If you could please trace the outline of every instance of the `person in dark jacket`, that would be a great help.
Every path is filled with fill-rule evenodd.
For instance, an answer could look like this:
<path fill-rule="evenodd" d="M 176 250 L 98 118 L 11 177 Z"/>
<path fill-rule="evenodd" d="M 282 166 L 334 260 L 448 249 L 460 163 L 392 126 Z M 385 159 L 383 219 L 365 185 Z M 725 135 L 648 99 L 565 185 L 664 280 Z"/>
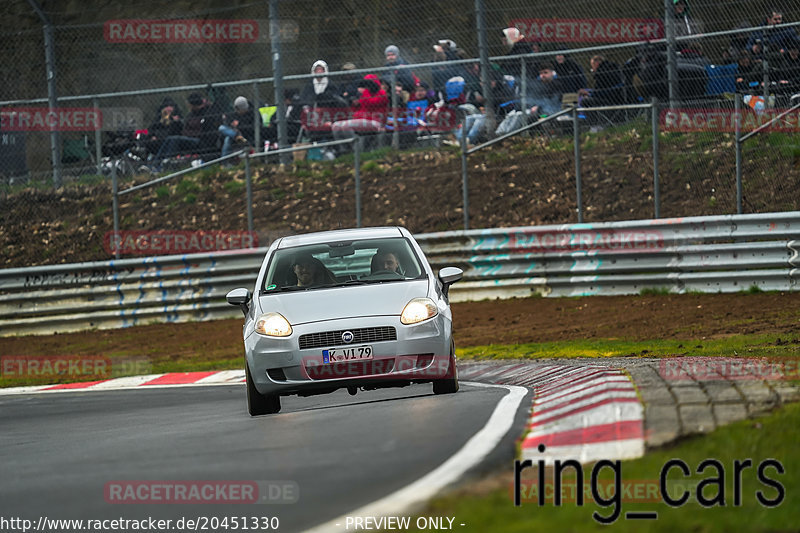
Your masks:
<path fill-rule="evenodd" d="M 461 59 L 456 43 L 448 39 L 444 39 L 433 45 L 434 53 L 433 61 L 441 64 L 432 68 L 433 91 L 440 99 L 445 100 L 447 81 L 456 76 L 464 76 L 465 72 L 465 67 L 459 64 L 454 65 L 449 62 Z"/>
<path fill-rule="evenodd" d="M 594 55 L 590 61 L 591 69 L 594 79 L 595 84 L 594 88 L 589 90 L 583 89 L 579 92 L 581 105 L 585 107 L 615 105 L 619 105 L 623 104 L 623 85 L 621 73 L 618 65 L 601 55 Z"/>
<path fill-rule="evenodd" d="M 589 87 L 587 81 L 584 71 L 580 65 L 568 57 L 564 54 L 557 54 L 555 57 L 555 62 L 553 66 L 564 91 L 568 93 L 573 93 L 577 92 L 581 89 Z"/>
<path fill-rule="evenodd" d="M 756 93 L 761 92 L 759 88 L 763 78 L 763 74 L 760 68 L 756 68 L 752 61 L 749 53 L 746 49 L 740 52 L 737 63 L 736 86 L 737 92 L 745 94 Z"/>
<path fill-rule="evenodd" d="M 502 30 L 504 36 L 503 41 L 506 46 L 509 50 L 506 55 L 511 56 L 526 54 L 530 54 L 534 52 L 533 46 L 529 42 L 524 42 L 525 36 L 516 27 L 509 27 Z M 503 63 L 503 68 L 506 73 L 514 77 L 518 86 L 521 82 L 522 70 L 522 65 L 519 58 L 518 59 L 508 60 Z M 526 75 L 529 80 L 534 80 L 538 75 L 538 68 L 537 61 L 532 58 L 526 58 L 524 61 L 526 68 Z"/>
<path fill-rule="evenodd" d="M 172 135 L 167 137 L 156 155 L 152 170 L 156 172 L 160 171 L 163 160 L 181 153 L 207 153 L 215 150 L 219 136 L 218 128 L 221 122 L 221 114 L 217 108 L 198 93 L 191 93 L 187 100 L 191 109 L 184 120 L 181 135 Z"/>
<path fill-rule="evenodd" d="M 287 140 L 289 144 L 293 144 L 299 136 L 301 129 L 302 123 L 301 123 L 303 108 L 299 90 L 295 88 L 288 88 L 284 90 L 284 100 L 286 112 L 285 119 L 287 127 Z M 273 115 L 269 123 L 263 130 L 264 134 L 262 138 L 272 144 L 278 145 L 278 127 L 279 117 Z"/>
<path fill-rule="evenodd" d="M 496 130 L 496 135 L 501 135 L 522 127 L 527 123 L 555 113 L 561 109 L 562 96 L 565 91 L 553 64 L 548 61 L 544 61 L 539 64 L 539 76 L 527 84 L 526 99 L 527 108 L 520 111 L 512 111 L 505 117 Z"/>
<path fill-rule="evenodd" d="M 691 15 L 688 0 L 673 0 L 673 12 L 675 23 L 674 25 L 676 37 L 686 37 L 703 33 L 703 26 L 702 22 Z M 699 39 L 687 39 L 678 41 L 677 48 L 683 55 L 702 55 L 702 47 Z"/>
<path fill-rule="evenodd" d="M 752 50 L 753 45 L 757 42 L 761 43 L 763 47 L 766 47 L 767 54 L 775 54 L 784 52 L 786 44 L 793 40 L 797 40 L 798 36 L 794 28 L 775 28 L 776 25 L 784 24 L 783 15 L 782 11 L 776 8 L 771 8 L 762 25 L 770 27 L 765 30 L 757 30 L 752 33 L 747 43 L 747 49 Z"/>
<path fill-rule="evenodd" d="M 156 155 L 167 137 L 180 135 L 183 129 L 182 114 L 180 109 L 173 99 L 169 97 L 165 97 L 160 104 L 155 121 L 148 128 L 145 147 L 148 153 Z"/>
<path fill-rule="evenodd" d="M 341 66 L 341 70 L 348 73 L 338 78 L 339 94 L 342 98 L 346 107 L 351 106 L 353 101 L 358 99 L 358 84 L 362 78 L 360 75 L 351 73 L 356 69 L 356 65 L 351 62 L 346 62 Z"/>
<path fill-rule="evenodd" d="M 255 139 L 255 134 L 253 108 L 249 101 L 243 96 L 238 96 L 234 102 L 234 113 L 223 116 L 223 124 L 219 126 L 219 130 L 223 138 L 223 142 L 221 154 L 224 157 L 231 153 L 233 144 L 236 143 L 243 147 L 246 146 L 253 146 Z"/>
<path fill-rule="evenodd" d="M 384 66 L 389 67 L 393 66 L 397 67 L 394 71 L 396 75 L 397 82 L 402 85 L 403 90 L 412 93 L 418 79 L 408 68 L 404 66 L 409 64 L 400 56 L 399 48 L 394 45 L 388 45 L 385 50 L 385 55 L 386 61 Z M 389 73 L 384 73 L 383 76 L 389 76 Z"/>
<path fill-rule="evenodd" d="M 793 94 L 800 91 L 800 41 L 793 39 L 786 43 L 786 52 L 782 58 L 777 70 L 777 76 L 780 90 L 784 93 Z"/>
<path fill-rule="evenodd" d="M 300 97 L 303 106 L 306 113 L 320 110 L 325 113 L 333 114 L 335 109 L 346 108 L 346 101 L 341 95 L 339 89 L 328 79 L 328 64 L 322 60 L 318 60 L 312 64 L 311 73 L 316 76 L 304 87 Z M 332 140 L 332 135 L 329 126 L 320 126 L 308 130 L 308 135 L 311 141 Z"/>

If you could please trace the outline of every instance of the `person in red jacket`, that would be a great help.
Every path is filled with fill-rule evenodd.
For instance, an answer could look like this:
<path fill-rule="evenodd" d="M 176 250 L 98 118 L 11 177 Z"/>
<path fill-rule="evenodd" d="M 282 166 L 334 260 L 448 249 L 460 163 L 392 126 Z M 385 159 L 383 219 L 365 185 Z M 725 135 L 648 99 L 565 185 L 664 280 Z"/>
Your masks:
<path fill-rule="evenodd" d="M 332 130 L 335 140 L 353 138 L 360 134 L 372 134 L 384 132 L 386 120 L 388 114 L 389 98 L 385 91 L 380 88 L 379 78 L 373 74 L 368 74 L 358 84 L 358 99 L 354 100 L 352 106 L 352 118 L 347 120 L 334 122 L 332 126 Z"/>

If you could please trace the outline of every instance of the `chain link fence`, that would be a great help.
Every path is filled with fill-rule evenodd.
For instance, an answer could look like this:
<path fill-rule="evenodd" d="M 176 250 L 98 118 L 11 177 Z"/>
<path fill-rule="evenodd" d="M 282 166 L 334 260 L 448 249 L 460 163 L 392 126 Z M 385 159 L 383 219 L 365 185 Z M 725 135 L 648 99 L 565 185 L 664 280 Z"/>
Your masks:
<path fill-rule="evenodd" d="M 363 154 L 361 199 L 364 225 L 401 224 L 415 231 L 442 231 L 463 228 L 464 211 L 458 151 L 441 145 L 470 113 L 493 107 L 475 143 L 491 138 L 511 105 L 518 110 L 537 104 L 534 94 L 541 68 L 553 68 L 563 86 L 557 108 L 586 104 L 583 88 L 600 89 L 602 74 L 591 59 L 598 55 L 619 69 L 616 104 L 646 104 L 658 98 L 659 216 L 673 217 L 737 212 L 734 93 L 744 94 L 739 135 L 746 135 L 792 103 L 789 98 L 800 89 L 800 49 L 796 51 L 800 4 L 791 2 L 772 7 L 760 2 L 563 2 L 527 3 L 520 0 L 431 2 L 186 2 L 110 5 L 101 3 L 55 4 L 8 0 L 0 26 L 0 41 L 11 60 L 0 63 L 0 194 L 4 265 L 59 262 L 81 250 L 80 259 L 104 259 L 103 237 L 111 228 L 110 175 L 115 170 L 122 188 L 223 154 L 223 135 L 216 133 L 210 150 L 162 150 L 165 140 L 149 134 L 164 123 L 164 107 L 183 119 L 190 113 L 195 92 L 229 121 L 238 97 L 246 98 L 254 126 L 249 145 L 256 151 L 279 140 L 280 106 L 303 107 L 303 92 L 314 94 L 312 66 L 318 59 L 327 62 L 329 86 L 353 93 L 366 73 L 388 81 L 390 128 Z M 503 142 L 501 149 L 476 152 L 467 159 L 469 214 L 473 228 L 576 221 L 575 166 L 572 122 L 565 121 Z M 627 110 L 613 113 L 586 111 L 579 132 L 585 221 L 649 218 L 656 215 L 651 112 Z M 352 154 L 309 149 L 301 158 L 252 160 L 254 222 L 266 235 L 353 226 L 355 204 Z M 207 231 L 243 231 L 242 162 L 231 174 L 209 169 L 157 189 L 128 197 L 122 207 L 123 230 L 156 229 L 178 230 L 199 224 Z M 798 209 L 798 153 L 796 113 L 741 143 L 742 211 L 759 212 Z M 393 90 L 406 71 L 384 66 L 392 44 L 413 73 L 412 83 L 424 82 L 429 102 L 475 105 L 436 127 L 403 129 L 392 114 L 402 115 L 412 95 Z M 305 114 L 285 120 L 288 143 L 320 140 Z M 665 37 L 675 34 L 677 84 L 670 93 Z M 457 74 L 464 78 L 463 101 L 448 102 L 446 81 Z M 274 80 L 275 46 L 279 46 L 282 78 Z M 288 90 L 285 101 L 276 101 L 276 84 Z M 482 69 L 478 58 L 488 58 L 493 67 Z"/>

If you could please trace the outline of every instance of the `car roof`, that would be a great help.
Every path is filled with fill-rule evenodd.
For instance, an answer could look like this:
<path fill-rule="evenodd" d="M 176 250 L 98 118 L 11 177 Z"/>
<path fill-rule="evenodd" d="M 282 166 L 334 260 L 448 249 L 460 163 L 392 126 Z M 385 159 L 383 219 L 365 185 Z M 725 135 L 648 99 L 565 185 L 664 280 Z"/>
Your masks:
<path fill-rule="evenodd" d="M 318 232 L 299 235 L 289 236 L 281 238 L 277 248 L 281 249 L 305 245 L 309 245 L 330 242 L 369 239 L 386 238 L 410 236 L 407 231 L 399 227 L 373 227 L 369 228 L 356 228 Z"/>

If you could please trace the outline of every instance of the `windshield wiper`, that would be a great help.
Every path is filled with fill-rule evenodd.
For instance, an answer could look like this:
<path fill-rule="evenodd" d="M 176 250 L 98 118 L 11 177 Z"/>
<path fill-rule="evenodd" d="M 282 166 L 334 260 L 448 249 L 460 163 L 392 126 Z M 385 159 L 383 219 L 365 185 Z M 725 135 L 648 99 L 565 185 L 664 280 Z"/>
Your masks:
<path fill-rule="evenodd" d="M 295 291 L 306 290 L 313 287 L 308 287 L 292 285 L 288 286 L 279 287 L 269 290 L 262 291 L 262 294 L 273 294 L 281 292 L 288 292 Z"/>

